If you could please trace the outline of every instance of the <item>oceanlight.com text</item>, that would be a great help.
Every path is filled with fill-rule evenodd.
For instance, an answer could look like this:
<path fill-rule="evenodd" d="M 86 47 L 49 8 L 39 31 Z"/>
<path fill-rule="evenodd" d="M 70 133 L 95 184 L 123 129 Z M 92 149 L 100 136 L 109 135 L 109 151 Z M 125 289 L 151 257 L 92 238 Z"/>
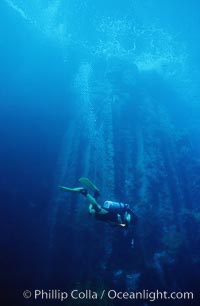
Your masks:
<path fill-rule="evenodd" d="M 132 291 L 128 292 L 117 291 L 113 289 L 108 290 L 94 291 L 89 289 L 81 291 L 76 289 L 69 291 L 62 291 L 57 289 L 49 290 L 37 289 L 33 291 L 27 290 L 23 291 L 23 296 L 25 299 L 42 300 L 48 301 L 53 300 L 57 300 L 63 302 L 63 301 L 72 299 L 75 300 L 100 300 L 104 299 L 115 300 L 143 300 L 147 301 L 152 302 L 160 300 L 194 300 L 194 292 L 176 292 L 158 291 L 160 290 L 152 291 L 147 290 L 137 291 Z"/>

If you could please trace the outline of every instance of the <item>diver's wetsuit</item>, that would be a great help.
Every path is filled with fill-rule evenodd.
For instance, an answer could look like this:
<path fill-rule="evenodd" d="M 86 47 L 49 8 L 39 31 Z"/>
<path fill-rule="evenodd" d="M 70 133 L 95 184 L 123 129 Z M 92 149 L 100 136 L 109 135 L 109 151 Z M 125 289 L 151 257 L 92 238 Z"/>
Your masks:
<path fill-rule="evenodd" d="M 108 213 L 104 214 L 100 214 L 95 212 L 94 216 L 95 218 L 95 219 L 106 222 L 110 221 L 111 222 L 117 223 L 119 222 L 118 219 L 118 215 L 115 213 L 108 211 Z"/>
<path fill-rule="evenodd" d="M 114 223 L 120 225 L 124 224 L 124 226 L 128 226 L 129 221 L 125 218 L 125 214 L 129 214 L 131 219 L 132 215 L 132 212 L 128 204 L 126 204 L 118 202 L 109 201 L 105 201 L 101 206 L 101 208 L 105 211 L 107 211 L 107 213 L 100 213 L 101 209 L 96 207 L 94 215 L 95 219 L 106 222 L 109 222 Z M 80 191 L 82 192 L 80 193 L 87 197 L 88 192 L 87 189 L 84 189 Z M 94 195 L 95 201 L 99 197 L 100 193 L 95 191 Z"/>
<path fill-rule="evenodd" d="M 124 216 L 125 216 L 125 213 L 129 213 L 130 215 L 130 209 L 128 204 L 126 204 L 118 202 L 109 201 L 105 201 L 103 204 L 102 206 L 101 204 L 102 209 L 106 210 L 108 212 L 105 214 L 100 214 L 97 212 L 95 213 L 95 217 L 98 221 L 99 220 L 107 222 L 112 222 L 117 224 L 121 224 L 123 223 L 127 225 L 127 222 Z"/>

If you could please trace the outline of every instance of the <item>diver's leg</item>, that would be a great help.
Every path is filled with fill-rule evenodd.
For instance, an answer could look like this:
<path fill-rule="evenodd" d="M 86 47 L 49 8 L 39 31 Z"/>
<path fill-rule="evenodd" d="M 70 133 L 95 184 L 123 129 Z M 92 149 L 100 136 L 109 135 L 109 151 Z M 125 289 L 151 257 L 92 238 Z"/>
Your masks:
<path fill-rule="evenodd" d="M 71 188 L 63 186 L 59 186 L 59 188 L 65 191 L 70 192 L 74 192 L 79 193 L 83 195 L 87 198 L 88 202 L 94 205 L 98 205 L 94 197 L 93 197 L 88 193 L 87 189 L 83 188 L 84 187 Z"/>
<path fill-rule="evenodd" d="M 83 190 L 79 192 L 84 195 L 89 203 L 90 204 L 89 207 L 89 211 L 90 213 L 95 212 L 99 214 L 107 214 L 108 212 L 108 211 L 102 208 L 101 205 L 98 204 L 96 200 L 92 195 L 88 193 L 86 189 Z"/>
<path fill-rule="evenodd" d="M 89 203 L 90 204 L 90 208 L 92 204 L 92 209 L 99 213 L 101 210 L 102 212 L 102 210 L 101 206 L 97 203 L 96 199 L 90 194 L 88 193 L 86 189 L 82 190 L 79 192 L 84 195 Z"/>
<path fill-rule="evenodd" d="M 86 185 L 90 190 L 94 192 L 94 198 L 96 199 L 100 196 L 100 192 L 97 186 L 91 182 L 88 178 L 82 177 L 79 179 L 79 183 L 80 182 Z"/>
<path fill-rule="evenodd" d="M 97 203 L 95 198 L 91 195 L 88 193 L 87 189 L 86 189 L 82 187 L 73 188 L 69 188 L 64 186 L 59 186 L 59 188 L 67 192 L 74 192 L 79 193 L 86 197 L 87 201 L 93 206 L 93 208 L 96 212 L 100 212 L 102 210 L 101 206 Z"/>
<path fill-rule="evenodd" d="M 95 190 L 94 193 L 94 198 L 96 199 L 100 196 L 100 192 L 97 190 Z"/>

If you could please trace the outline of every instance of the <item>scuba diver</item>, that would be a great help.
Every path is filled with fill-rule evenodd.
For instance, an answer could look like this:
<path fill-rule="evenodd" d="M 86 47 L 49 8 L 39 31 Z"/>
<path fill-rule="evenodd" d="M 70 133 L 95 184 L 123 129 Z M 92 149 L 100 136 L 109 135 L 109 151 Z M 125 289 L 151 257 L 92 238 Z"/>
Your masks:
<path fill-rule="evenodd" d="M 125 229 L 136 220 L 136 216 L 130 208 L 128 204 L 120 203 L 118 202 L 106 201 L 101 205 L 97 203 L 97 200 L 100 195 L 99 189 L 87 178 L 82 177 L 78 181 L 84 184 L 88 187 L 88 188 L 94 192 L 94 195 L 89 194 L 87 189 L 82 187 L 72 188 L 65 187 L 63 186 L 59 186 L 59 188 L 65 191 L 79 193 L 86 197 L 86 198 L 89 203 L 89 214 L 94 216 L 97 220 L 103 221 L 108 223 L 112 226 L 117 226 L 124 227 Z"/>

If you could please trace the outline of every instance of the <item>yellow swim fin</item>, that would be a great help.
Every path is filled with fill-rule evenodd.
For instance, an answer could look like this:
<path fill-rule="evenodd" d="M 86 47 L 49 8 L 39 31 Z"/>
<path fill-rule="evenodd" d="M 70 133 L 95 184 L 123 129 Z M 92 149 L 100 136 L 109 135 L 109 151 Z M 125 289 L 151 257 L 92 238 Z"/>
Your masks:
<path fill-rule="evenodd" d="M 88 178 L 82 177 L 79 179 L 79 182 L 83 183 L 85 185 L 91 189 L 91 190 L 95 192 L 96 191 L 100 192 L 99 191 L 99 190 Z"/>
<path fill-rule="evenodd" d="M 79 192 L 80 194 L 80 191 L 84 189 L 83 187 L 71 188 L 66 187 L 62 186 L 58 186 L 59 188 L 65 191 L 70 192 Z"/>

